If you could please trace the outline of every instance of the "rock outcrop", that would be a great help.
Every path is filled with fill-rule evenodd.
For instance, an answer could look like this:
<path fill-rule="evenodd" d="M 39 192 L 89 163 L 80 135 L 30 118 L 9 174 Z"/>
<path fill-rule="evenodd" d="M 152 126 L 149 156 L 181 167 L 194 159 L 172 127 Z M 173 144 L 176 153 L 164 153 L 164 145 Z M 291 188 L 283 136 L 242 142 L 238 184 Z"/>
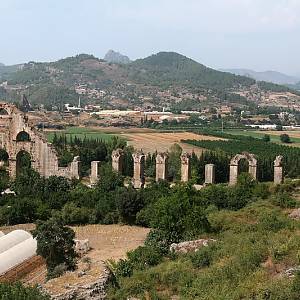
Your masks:
<path fill-rule="evenodd" d="M 116 52 L 113 50 L 109 50 L 106 55 L 105 54 L 104 60 L 110 63 L 125 64 L 131 63 L 129 57 L 125 56 L 118 52 Z"/>
<path fill-rule="evenodd" d="M 212 242 L 216 242 L 216 240 L 210 239 L 199 239 L 201 240 L 187 241 L 176 244 L 176 243 L 171 244 L 170 248 L 170 252 L 179 253 L 184 253 L 195 252 L 201 248 L 202 247 L 206 247 Z"/>

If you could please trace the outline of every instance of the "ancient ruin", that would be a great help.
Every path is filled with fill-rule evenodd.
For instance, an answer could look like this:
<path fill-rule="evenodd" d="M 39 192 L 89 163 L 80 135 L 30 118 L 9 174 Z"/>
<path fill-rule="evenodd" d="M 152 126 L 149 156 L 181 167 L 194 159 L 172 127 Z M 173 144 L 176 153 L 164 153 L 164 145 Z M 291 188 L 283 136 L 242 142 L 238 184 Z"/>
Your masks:
<path fill-rule="evenodd" d="M 184 182 L 188 182 L 191 178 L 191 155 L 188 153 L 183 153 L 181 156 L 181 181 Z"/>
<path fill-rule="evenodd" d="M 117 149 L 112 152 L 112 169 L 117 172 L 121 174 L 122 174 L 123 170 L 124 153 L 122 149 Z"/>
<path fill-rule="evenodd" d="M 160 180 L 167 180 L 168 162 L 168 154 L 166 153 L 158 153 L 156 157 L 156 180 L 157 182 Z"/>
<path fill-rule="evenodd" d="M 215 165 L 213 164 L 206 164 L 205 167 L 205 185 L 214 184 L 215 182 Z"/>
<path fill-rule="evenodd" d="M 283 183 L 283 165 L 282 167 L 283 156 L 279 155 L 281 156 L 277 156 L 274 162 L 274 184 L 279 184 Z"/>
<path fill-rule="evenodd" d="M 91 185 L 93 185 L 97 183 L 99 179 L 99 173 L 100 161 L 92 161 L 91 164 L 91 168 L 90 181 Z"/>
<path fill-rule="evenodd" d="M 79 174 L 80 162 L 79 157 L 75 157 L 73 161 L 68 167 L 59 167 L 57 153 L 53 146 L 49 143 L 47 141 L 41 132 L 30 126 L 28 119 L 25 115 L 12 104 L 0 103 L 0 109 L 1 113 L 0 120 L 1 124 L 0 147 L 6 151 L 8 156 L 8 169 L 10 177 L 16 177 L 22 155 L 26 153 L 30 155 L 31 165 L 39 174 L 45 177 L 54 176 L 63 176 L 69 178 L 75 178 L 79 179 Z"/>
<path fill-rule="evenodd" d="M 141 151 L 136 152 L 132 155 L 134 163 L 134 169 L 133 184 L 134 188 L 143 188 L 145 183 L 144 168 L 145 170 L 145 154 Z"/>
<path fill-rule="evenodd" d="M 237 183 L 237 179 L 239 174 L 239 164 L 240 160 L 244 159 L 248 161 L 249 167 L 248 173 L 256 180 L 257 178 L 257 160 L 254 155 L 246 152 L 243 152 L 245 153 L 235 155 L 231 160 L 230 163 L 230 174 L 229 185 L 234 185 Z"/>

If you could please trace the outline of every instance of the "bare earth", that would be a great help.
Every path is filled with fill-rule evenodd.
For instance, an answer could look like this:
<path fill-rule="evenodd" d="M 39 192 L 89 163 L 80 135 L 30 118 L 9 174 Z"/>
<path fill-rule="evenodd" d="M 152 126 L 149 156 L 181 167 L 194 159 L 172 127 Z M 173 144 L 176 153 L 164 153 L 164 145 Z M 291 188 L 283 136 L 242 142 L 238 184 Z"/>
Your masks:
<path fill-rule="evenodd" d="M 154 132 L 150 132 L 148 133 L 124 133 L 120 135 L 125 137 L 128 141 L 128 145 L 130 145 L 139 150 L 142 149 L 145 153 L 163 152 L 169 150 L 172 145 L 176 143 L 182 147 L 184 152 L 194 152 L 198 155 L 202 154 L 202 149 L 194 146 L 179 142 L 184 139 L 207 140 L 219 140 L 219 138 L 214 137 L 210 136 L 200 135 L 194 133 L 186 132 L 170 132 L 166 133 Z"/>
<path fill-rule="evenodd" d="M 104 261 L 111 259 L 118 260 L 125 257 L 127 252 L 134 249 L 143 244 L 149 229 L 135 226 L 107 225 L 88 225 L 86 226 L 72 227 L 76 234 L 76 239 L 88 239 L 92 249 L 78 261 L 78 269 L 74 272 L 68 272 L 61 277 L 49 281 L 45 284 L 46 273 L 46 269 L 45 265 L 40 266 L 32 271 L 25 277 L 21 281 L 29 285 L 41 284 L 53 294 L 63 293 L 69 286 L 84 285 L 96 281 L 101 274 L 104 268 Z M 0 227 L 0 230 L 6 233 L 16 229 L 32 230 L 35 226 L 32 224 L 26 224 L 7 227 Z M 88 267 L 88 263 L 84 262 L 84 257 L 88 257 L 91 261 L 90 268 Z M 81 277 L 78 276 L 78 272 L 85 270 L 85 275 Z"/>

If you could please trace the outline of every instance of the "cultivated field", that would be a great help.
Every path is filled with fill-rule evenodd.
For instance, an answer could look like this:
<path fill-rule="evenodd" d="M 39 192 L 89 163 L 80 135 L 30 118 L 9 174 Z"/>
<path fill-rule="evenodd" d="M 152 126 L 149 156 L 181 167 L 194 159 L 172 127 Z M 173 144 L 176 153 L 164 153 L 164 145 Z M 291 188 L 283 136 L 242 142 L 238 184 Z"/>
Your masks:
<path fill-rule="evenodd" d="M 296 130 L 282 131 L 264 131 L 244 130 L 228 130 L 224 132 L 235 135 L 238 135 L 251 136 L 255 138 L 261 138 L 266 134 L 270 136 L 271 140 L 271 142 L 277 143 L 281 143 L 280 139 L 280 135 L 284 134 L 288 134 L 290 137 L 292 142 L 290 146 L 300 147 L 300 132 L 299 130 L 295 131 Z"/>
<path fill-rule="evenodd" d="M 200 135 L 194 133 L 184 132 L 170 132 L 166 133 L 156 132 L 149 132 L 147 133 L 127 133 L 119 134 L 123 137 L 128 141 L 128 145 L 132 145 L 136 149 L 142 149 L 146 153 L 150 152 L 153 153 L 156 151 L 161 152 L 169 150 L 174 143 L 178 143 L 182 147 L 184 152 L 190 152 L 194 151 L 195 153 L 199 155 L 202 153 L 202 149 L 194 146 L 186 144 L 179 142 L 184 139 L 207 140 L 219 140 L 219 138 L 214 137 L 210 136 Z"/>

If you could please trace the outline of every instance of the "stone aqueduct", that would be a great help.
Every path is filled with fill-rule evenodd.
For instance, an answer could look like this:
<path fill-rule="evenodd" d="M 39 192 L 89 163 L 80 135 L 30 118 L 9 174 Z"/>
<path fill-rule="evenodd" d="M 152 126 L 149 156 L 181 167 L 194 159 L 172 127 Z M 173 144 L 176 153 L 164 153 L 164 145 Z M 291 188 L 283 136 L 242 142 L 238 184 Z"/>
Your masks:
<path fill-rule="evenodd" d="M 44 177 L 48 177 L 53 175 L 79 179 L 80 175 L 80 161 L 79 157 L 75 157 L 68 167 L 59 167 L 58 160 L 58 156 L 54 148 L 45 138 L 42 133 L 30 126 L 27 117 L 12 104 L 0 103 L 0 111 L 5 113 L 0 116 L 0 123 L 1 127 L 0 138 L 0 147 L 7 152 L 9 164 L 8 168 L 10 177 L 15 177 L 17 172 L 19 154 L 25 152 L 29 154 L 31 158 L 31 166 Z M 230 163 L 230 174 L 229 185 L 235 185 L 237 181 L 239 166 L 239 162 L 243 159 L 247 160 L 249 165 L 249 173 L 255 179 L 257 179 L 257 160 L 253 154 L 245 153 L 234 156 Z M 142 151 L 138 151 L 133 154 L 134 170 L 134 174 L 132 182 L 135 188 L 143 188 L 145 184 L 144 168 L 145 170 L 145 155 Z M 163 180 L 167 180 L 168 153 L 158 153 L 156 159 L 156 181 Z M 191 155 L 187 153 L 181 154 L 181 182 L 188 182 L 191 177 Z M 112 169 L 122 174 L 124 153 L 121 149 L 113 150 L 112 157 Z M 283 177 L 282 156 L 277 156 L 274 162 L 274 183 L 279 184 L 283 182 Z M 208 163 L 205 167 L 205 184 L 215 184 L 215 165 Z M 95 184 L 99 179 L 99 161 L 93 161 L 91 164 L 91 171 L 90 180 L 91 184 Z"/>
<path fill-rule="evenodd" d="M 18 164 L 18 157 L 20 153 L 25 152 L 29 154 L 31 158 L 31 166 L 43 176 L 48 177 L 53 175 L 62 176 L 69 178 L 79 178 L 79 158 L 75 157 L 72 163 L 66 168 L 59 167 L 58 162 L 58 156 L 54 148 L 45 138 L 42 133 L 30 126 L 27 117 L 17 109 L 14 105 L 5 103 L 0 103 L 1 117 L 1 132 L 0 147 L 6 151 L 8 155 L 9 166 L 8 167 L 10 177 L 15 177 L 16 175 Z"/>

